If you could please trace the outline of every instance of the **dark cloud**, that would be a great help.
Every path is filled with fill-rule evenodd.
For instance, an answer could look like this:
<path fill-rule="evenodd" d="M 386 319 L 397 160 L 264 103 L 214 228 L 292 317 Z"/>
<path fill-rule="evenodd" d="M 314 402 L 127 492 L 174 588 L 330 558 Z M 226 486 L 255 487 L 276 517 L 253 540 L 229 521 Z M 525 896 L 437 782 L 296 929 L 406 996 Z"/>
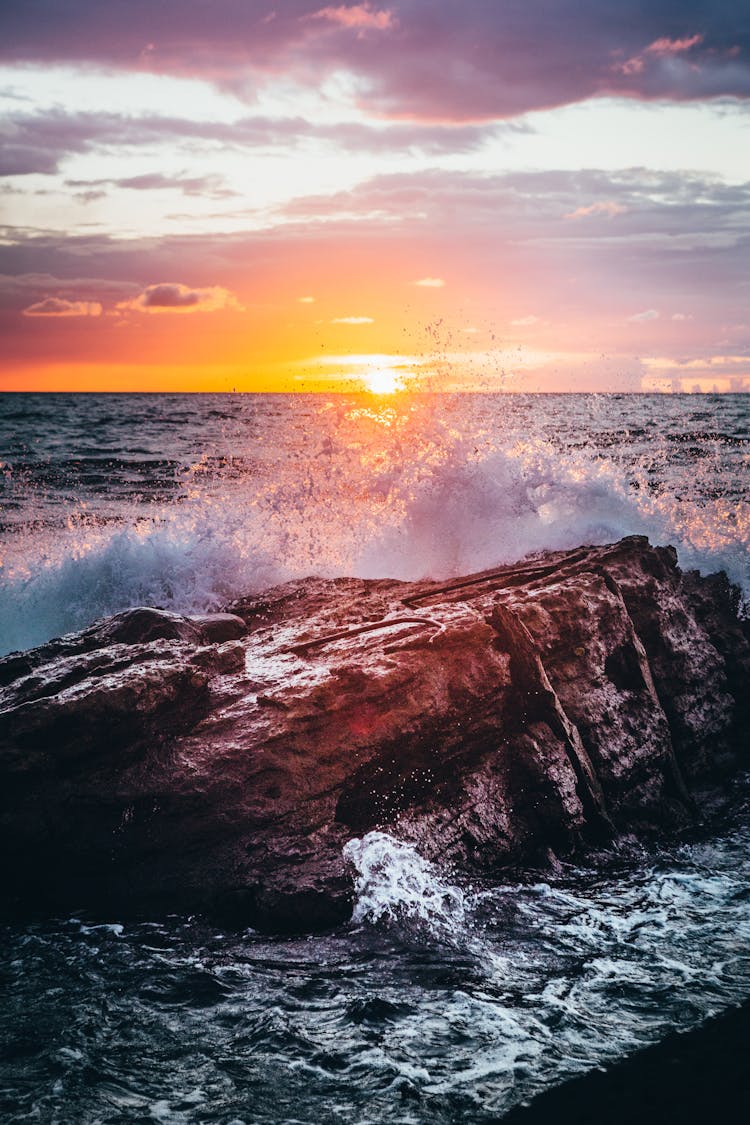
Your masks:
<path fill-rule="evenodd" d="M 170 176 L 159 173 L 148 173 L 111 181 L 114 186 L 133 190 L 178 189 L 184 194 L 194 196 L 205 196 L 216 199 L 230 197 L 238 194 L 226 187 L 221 176 L 213 174 L 201 176 L 190 176 L 184 175 Z"/>
<path fill-rule="evenodd" d="M 379 175 L 349 190 L 329 195 L 300 197 L 282 206 L 279 216 L 302 224 L 354 222 L 419 225 L 434 233 L 453 227 L 464 234 L 472 230 L 484 231 L 493 227 L 515 239 L 611 246 L 640 239 L 649 245 L 667 249 L 696 244 L 707 237 L 726 247 L 747 233 L 750 216 L 750 184 L 732 184 L 704 175 L 637 168 L 613 172 L 597 170 L 526 172 L 499 174 L 466 173 L 436 169 Z"/>
<path fill-rule="evenodd" d="M 159 283 L 147 287 L 135 298 L 118 304 L 117 308 L 121 311 L 177 312 L 214 311 L 221 309 L 241 309 L 235 296 L 228 290 L 219 286 L 195 289 L 181 283 Z"/>
<path fill-rule="evenodd" d="M 96 278 L 79 276 L 80 260 L 77 269 L 68 279 L 46 272 L 0 273 L 0 308 L 17 312 L 26 310 L 51 301 L 60 303 L 61 307 L 83 303 L 102 306 L 114 304 L 136 294 L 140 287 L 129 281 L 110 277 Z"/>
<path fill-rule="evenodd" d="M 53 174 L 57 169 L 61 153 L 46 149 L 43 145 L 39 146 L 24 144 L 5 144 L 0 149 L 0 176 L 10 176 L 32 174 Z"/>
<path fill-rule="evenodd" d="M 201 298 L 200 291 L 190 289 L 178 284 L 159 284 L 148 288 L 141 297 L 140 302 L 142 308 L 184 308 L 199 305 Z"/>
<path fill-rule="evenodd" d="M 514 116 L 524 111 L 568 103 L 601 94 L 685 100 L 721 97 L 750 98 L 750 8 L 741 0 L 621 0 L 617 3 L 588 0 L 404 0 L 392 3 L 322 5 L 314 0 L 288 0 L 275 7 L 230 0 L 183 4 L 182 0 L 115 0 L 104 5 L 97 0 L 26 0 L 25 4 L 6 5 L 0 23 L 0 56 L 8 61 L 79 62 L 209 78 L 251 98 L 259 81 L 284 71 L 316 87 L 327 73 L 346 68 L 358 77 L 362 102 L 386 114 L 434 119 L 471 120 Z"/>
<path fill-rule="evenodd" d="M 99 316 L 104 308 L 121 312 L 134 311 L 215 311 L 221 309 L 241 310 L 241 306 L 233 293 L 219 285 L 199 287 L 172 282 L 143 285 L 129 279 L 132 275 L 148 268 L 149 252 L 155 249 L 153 241 L 138 242 L 136 254 L 126 251 L 119 264 L 119 271 L 127 277 L 105 276 L 97 278 L 72 276 L 67 278 L 44 272 L 0 273 L 0 310 L 21 312 L 26 316 Z M 98 259 L 104 271 L 118 271 L 117 261 L 106 257 L 107 240 L 93 238 L 86 243 L 92 262 Z M 80 257 L 83 243 L 73 238 L 68 248 L 71 258 Z M 44 236 L 38 235 L 28 240 L 41 246 L 47 241 Z M 157 260 L 164 260 L 166 255 L 157 255 Z"/>

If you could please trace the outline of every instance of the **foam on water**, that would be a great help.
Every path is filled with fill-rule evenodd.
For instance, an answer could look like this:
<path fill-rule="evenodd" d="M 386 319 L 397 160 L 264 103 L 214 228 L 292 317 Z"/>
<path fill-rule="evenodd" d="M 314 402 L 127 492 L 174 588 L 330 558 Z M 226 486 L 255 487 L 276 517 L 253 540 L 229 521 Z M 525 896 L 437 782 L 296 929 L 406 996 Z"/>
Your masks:
<path fill-rule="evenodd" d="M 743 483 L 748 461 L 743 447 L 722 445 L 699 434 L 700 457 L 685 454 L 684 444 L 608 431 L 579 434 L 573 406 L 538 422 L 543 408 L 452 400 L 437 398 L 374 406 L 348 400 L 253 404 L 255 430 L 203 434 L 200 410 L 194 410 L 179 441 L 194 453 L 172 481 L 173 498 L 117 495 L 117 480 L 82 495 L 59 485 L 41 487 L 6 469 L 6 488 L 16 514 L 1 538 L 0 651 L 23 648 L 133 605 L 150 604 L 188 613 L 217 609 L 238 596 L 287 579 L 306 575 L 415 578 L 443 578 L 517 560 L 532 552 L 610 541 L 635 532 L 677 546 L 681 563 L 708 571 L 723 567 L 750 592 L 750 509 Z M 152 444 L 158 446 L 159 418 L 154 418 Z M 158 473 L 164 475 L 163 450 L 158 459 Z M 680 437 L 679 415 L 672 426 Z M 261 422 L 271 428 L 264 439 Z"/>
<path fill-rule="evenodd" d="M 2 1090 L 13 1112 L 38 1119 L 214 1121 L 277 1121 L 490 1122 L 536 1091 L 699 1021 L 750 994 L 750 822 L 745 810 L 723 837 L 576 868 L 514 886 L 467 885 L 391 835 L 375 831 L 348 843 L 345 853 L 357 872 L 354 925 L 310 940 L 227 935 L 185 918 L 137 924 L 96 918 L 7 929 L 0 967 L 9 984 L 1 1031 L 10 1045 Z M 20 408 L 12 426 L 43 438 L 48 450 L 27 473 L 7 454 L 0 604 L 0 647 L 22 648 L 133 604 L 150 603 L 188 612 L 220 607 L 241 593 L 310 573 L 442 577 L 516 559 L 529 552 L 642 533 L 677 546 L 682 564 L 726 569 L 750 591 L 745 401 L 651 401 L 487 399 L 387 402 L 173 397 L 75 399 L 38 399 L 27 423 Z M 130 467 L 80 475 L 81 433 L 91 457 L 130 441 Z M 136 456 L 142 494 L 135 495 L 126 479 Z"/>
<path fill-rule="evenodd" d="M 452 885 L 410 846 L 380 831 L 348 843 L 345 854 L 357 869 L 355 921 L 375 933 L 384 927 L 402 942 L 419 941 L 441 951 L 444 966 L 460 950 L 464 985 L 443 997 L 439 1026 L 420 1013 L 412 1028 L 399 1021 L 399 1042 L 419 1034 L 428 1077 L 421 1089 L 438 1097 L 453 1097 L 481 1089 L 481 1111 L 503 1113 L 512 1103 L 552 1082 L 602 1064 L 656 1040 L 674 1027 L 688 1028 L 744 997 L 750 984 L 750 868 L 749 827 L 745 820 L 724 839 L 696 843 L 611 866 L 601 862 L 597 868 L 567 867 L 554 881 L 491 887 Z M 471 1028 L 472 1049 L 464 1049 L 459 1038 L 453 1046 L 453 1066 L 442 1072 L 428 1062 L 456 1028 Z"/>
<path fill-rule="evenodd" d="M 391 1125 L 451 1125 L 459 1120 L 490 1124 L 520 1101 L 573 1074 L 594 1068 L 745 998 L 750 988 L 750 820 L 743 810 L 726 823 L 726 834 L 666 850 L 562 869 L 547 880 L 511 886 L 464 886 L 395 837 L 376 831 L 348 844 L 346 854 L 358 872 L 355 925 L 312 938 L 267 938 L 260 934 L 226 935 L 194 919 L 102 924 L 75 920 L 8 929 L 0 955 L 9 995 L 0 1023 L 6 1050 L 3 1094 L 20 1118 L 141 1121 L 157 1114 L 157 1119 L 224 1124 L 234 1119 L 274 1125 L 278 1122 L 371 1121 Z"/>

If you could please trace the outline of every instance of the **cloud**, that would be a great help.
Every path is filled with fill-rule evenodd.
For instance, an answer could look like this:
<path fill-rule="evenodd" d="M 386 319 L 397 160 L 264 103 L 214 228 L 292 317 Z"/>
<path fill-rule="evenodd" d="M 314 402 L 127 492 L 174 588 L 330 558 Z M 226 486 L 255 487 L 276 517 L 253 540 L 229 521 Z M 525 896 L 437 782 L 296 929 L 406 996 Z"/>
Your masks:
<path fill-rule="evenodd" d="M 571 212 L 564 215 L 565 219 L 576 219 L 599 215 L 604 215 L 610 218 L 627 213 L 628 208 L 624 205 L 611 200 L 606 201 L 598 201 L 587 206 L 582 206 Z"/>
<path fill-rule="evenodd" d="M 429 288 L 443 288 L 446 284 L 445 279 L 434 277 L 425 277 L 413 282 L 414 285 L 418 287 Z"/>
<path fill-rule="evenodd" d="M 14 308 L 32 301 L 37 302 L 49 297 L 60 297 L 74 301 L 99 302 L 103 304 L 122 299 L 136 291 L 139 287 L 121 279 L 72 275 L 62 277 L 46 272 L 38 272 L 0 273 L 0 301 L 15 295 L 18 299 Z"/>
<path fill-rule="evenodd" d="M 646 322 L 658 319 L 660 315 L 658 310 L 652 308 L 634 314 L 627 318 L 632 322 Z"/>
<path fill-rule="evenodd" d="M 22 310 L 23 316 L 34 317 L 97 317 L 102 314 L 102 306 L 99 302 L 71 301 L 59 298 L 48 297 Z"/>
<path fill-rule="evenodd" d="M 347 316 L 345 317 L 332 318 L 331 324 L 357 325 L 374 324 L 374 319 L 367 316 Z"/>
<path fill-rule="evenodd" d="M 368 3 L 351 6 L 326 7 L 311 14 L 310 19 L 321 19 L 345 28 L 384 30 L 394 27 L 396 22 L 390 10 L 373 10 Z"/>
<path fill-rule="evenodd" d="M 368 306 L 380 327 L 403 321 L 411 351 L 424 347 L 415 320 L 404 322 L 404 297 L 427 264 L 451 263 L 449 288 L 457 295 L 446 315 L 449 330 L 465 344 L 464 326 L 477 325 L 487 337 L 534 309 L 552 326 L 512 327 L 511 334 L 531 333 L 546 348 L 580 347 L 581 331 L 606 354 L 632 353 L 635 337 L 656 337 L 660 348 L 696 348 L 702 339 L 714 343 L 728 334 L 725 326 L 747 322 L 747 295 L 750 290 L 750 184 L 729 183 L 704 175 L 646 170 L 525 172 L 489 175 L 436 169 L 375 177 L 333 197 L 309 197 L 280 212 L 275 229 L 120 240 L 93 229 L 67 238 L 54 231 L 5 231 L 0 242 L 0 271 L 12 280 L 0 282 L 0 304 L 6 363 L 12 346 L 27 357 L 38 347 L 33 326 L 54 324 L 20 317 L 20 310 L 46 297 L 100 301 L 107 310 L 144 292 L 143 279 L 190 282 L 192 291 L 201 291 L 204 277 L 249 304 L 251 294 L 268 294 L 263 311 L 254 309 L 254 325 L 274 321 L 273 341 L 282 339 L 289 313 L 289 295 L 318 292 L 318 308 L 336 296 L 339 307 L 323 308 L 322 335 L 331 316 L 363 313 Z M 616 221 L 564 221 L 565 214 L 607 198 L 628 208 Z M 367 293 L 354 300 L 352 277 L 367 277 Z M 191 331 L 214 330 L 213 318 L 192 318 Z M 651 309 L 662 313 L 653 323 L 627 320 Z M 734 332 L 732 348 L 750 347 L 750 334 Z M 159 327 L 158 308 L 130 314 L 151 319 L 154 332 Z M 694 314 L 690 323 L 670 321 L 674 310 Z M 393 286 L 394 263 L 401 263 L 404 284 Z M 186 350 L 187 333 L 179 333 L 174 347 Z M 78 279 L 100 279 L 101 289 Z M 53 278 L 72 279 L 59 289 Z M 75 322 L 59 320 L 61 332 Z M 83 332 L 91 340 L 103 332 Z M 117 293 L 102 287 L 121 285 Z"/>
<path fill-rule="evenodd" d="M 650 44 L 645 50 L 644 54 L 653 54 L 659 56 L 680 54 L 690 50 L 697 45 L 703 42 L 704 36 L 700 34 L 696 34 L 691 36 L 680 39 L 671 39 L 667 37 L 663 37 Z"/>
<path fill-rule="evenodd" d="M 510 325 L 518 327 L 529 327 L 541 323 L 540 317 L 531 314 L 526 316 L 516 319 L 510 321 Z"/>
<path fill-rule="evenodd" d="M 194 289 L 180 283 L 161 283 L 149 286 L 136 297 L 127 301 L 118 303 L 117 309 L 121 311 L 143 311 L 155 313 L 170 312 L 210 312 L 223 309 L 242 309 L 234 295 L 227 289 L 217 286 L 206 288 Z"/>
<path fill-rule="evenodd" d="M 378 175 L 346 192 L 297 198 L 279 209 L 278 217 L 288 235 L 309 236 L 316 226 L 330 238 L 355 236 L 354 224 L 360 232 L 400 231 L 402 237 L 427 239 L 430 256 L 437 259 L 441 242 L 451 245 L 452 277 L 457 242 L 480 237 L 489 246 L 507 246 L 508 260 L 516 260 L 524 245 L 543 247 L 566 276 L 574 274 L 573 257 L 609 274 L 614 270 L 634 278 L 635 293 L 649 274 L 671 278 L 670 302 L 685 299 L 684 288 L 701 289 L 707 280 L 697 272 L 689 279 L 686 270 L 705 270 L 710 257 L 713 283 L 736 285 L 748 280 L 748 262 L 741 259 L 748 251 L 747 213 L 750 208 L 750 184 L 732 184 L 694 173 L 656 172 L 637 168 L 620 171 L 561 171 L 484 174 L 435 169 Z M 600 202 L 604 192 L 622 209 L 614 222 L 566 221 L 562 216 Z"/>
<path fill-rule="evenodd" d="M 463 0 L 459 3 L 400 0 L 392 9 L 368 3 L 321 6 L 320 0 L 286 0 L 269 12 L 264 5 L 212 0 L 209 20 L 206 6 L 174 0 L 131 0 L 127 3 L 102 4 L 100 0 L 68 0 L 63 14 L 58 0 L 25 0 L 24 4 L 6 5 L 0 56 L 5 62 L 80 63 L 207 79 L 252 99 L 264 82 L 283 74 L 294 82 L 318 89 L 327 76 L 343 73 L 354 77 L 359 103 L 370 110 L 399 119 L 472 122 L 502 118 L 600 96 L 686 100 L 750 96 L 750 27 L 737 0 L 650 0 L 621 0 L 615 5 L 596 0 Z"/>
<path fill-rule="evenodd" d="M 238 193 L 227 188 L 222 177 L 215 174 L 200 176 L 189 176 L 185 174 L 167 175 L 157 172 L 115 179 L 105 179 L 83 180 L 69 179 L 65 181 L 66 186 L 76 189 L 86 189 L 83 194 L 87 198 L 97 198 L 107 193 L 97 190 L 106 186 L 132 190 L 179 190 L 185 195 L 219 199 L 237 196 Z"/>
<path fill-rule="evenodd" d="M 7 117 L 0 131 L 0 175 L 53 174 L 68 157 L 104 150 L 129 149 L 165 143 L 199 146 L 214 154 L 218 146 L 240 151 L 274 148 L 284 149 L 313 140 L 355 152 L 419 152 L 429 155 L 474 151 L 494 136 L 531 132 L 525 123 L 471 124 L 400 122 L 372 124 L 356 121 L 325 123 L 294 117 L 247 116 L 232 122 L 210 121 L 159 115 L 125 115 L 108 112 L 71 113 L 57 107 L 43 113 L 19 113 Z M 218 175 L 194 176 L 156 172 L 127 177 L 89 180 L 67 180 L 68 185 L 90 191 L 109 186 L 138 190 L 175 188 L 186 194 L 221 198 L 233 194 Z"/>
<path fill-rule="evenodd" d="M 309 304 L 315 303 L 316 299 L 314 296 L 306 295 L 308 296 L 302 296 L 298 298 L 298 303 Z"/>
<path fill-rule="evenodd" d="M 81 301 L 73 301 L 61 298 L 49 297 L 37 302 L 22 310 L 24 316 L 31 317 L 99 317 L 102 313 L 102 306 L 99 302 Z"/>
<path fill-rule="evenodd" d="M 616 63 L 614 67 L 615 71 L 627 77 L 639 75 L 645 71 L 649 61 L 649 56 L 659 59 L 677 56 L 685 53 L 703 42 L 704 37 L 701 33 L 679 39 L 672 39 L 666 36 L 657 39 L 651 43 L 640 53 L 633 56 L 621 63 Z"/>

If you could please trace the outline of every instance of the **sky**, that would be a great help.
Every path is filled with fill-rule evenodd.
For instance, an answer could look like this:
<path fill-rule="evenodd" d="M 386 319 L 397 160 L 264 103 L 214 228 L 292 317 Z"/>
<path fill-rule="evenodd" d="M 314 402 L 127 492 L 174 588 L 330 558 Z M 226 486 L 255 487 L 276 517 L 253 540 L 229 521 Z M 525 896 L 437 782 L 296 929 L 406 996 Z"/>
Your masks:
<path fill-rule="evenodd" d="M 743 0 L 404 0 L 326 4 L 317 0 L 25 0 L 0 11 L 0 390 L 295 391 L 412 388 L 495 391 L 750 391 L 750 6 Z"/>

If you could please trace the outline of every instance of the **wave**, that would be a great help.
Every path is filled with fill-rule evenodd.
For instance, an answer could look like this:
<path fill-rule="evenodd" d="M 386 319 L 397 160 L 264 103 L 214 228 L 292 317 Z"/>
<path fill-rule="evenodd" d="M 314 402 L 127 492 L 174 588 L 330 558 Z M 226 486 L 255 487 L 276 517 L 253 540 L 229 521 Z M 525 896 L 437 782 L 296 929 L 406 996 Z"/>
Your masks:
<path fill-rule="evenodd" d="M 26 648 L 128 607 L 145 603 L 187 613 L 215 610 L 241 595 L 290 579 L 310 575 L 441 579 L 519 560 L 530 553 L 612 541 L 626 534 L 646 534 L 656 543 L 676 545 L 682 565 L 709 571 L 723 568 L 750 593 L 750 516 L 742 495 L 691 493 L 693 470 L 655 484 L 653 463 L 622 465 L 593 446 L 562 449 L 548 441 L 505 432 L 500 440 L 435 414 L 414 416 L 337 406 L 330 417 L 320 411 L 306 432 L 299 426 L 275 460 L 254 460 L 245 472 L 241 456 L 229 458 L 225 473 L 213 452 L 190 467 L 180 502 L 124 498 L 99 511 L 52 526 L 48 511 L 34 520 L 34 496 L 26 497 L 28 522 L 6 536 L 0 593 L 0 651 Z"/>
<path fill-rule="evenodd" d="M 272 584 L 284 576 L 243 534 L 241 543 L 227 520 L 219 524 L 206 512 L 191 515 L 178 509 L 174 515 L 119 528 L 91 527 L 79 535 L 61 536 L 57 544 L 47 547 L 47 557 L 35 568 L 16 566 L 16 571 L 0 587 L 0 652 L 31 647 L 63 633 L 80 629 L 100 618 L 137 605 L 148 605 L 186 613 L 210 612 L 221 608 L 242 590 L 251 591 Z"/>

